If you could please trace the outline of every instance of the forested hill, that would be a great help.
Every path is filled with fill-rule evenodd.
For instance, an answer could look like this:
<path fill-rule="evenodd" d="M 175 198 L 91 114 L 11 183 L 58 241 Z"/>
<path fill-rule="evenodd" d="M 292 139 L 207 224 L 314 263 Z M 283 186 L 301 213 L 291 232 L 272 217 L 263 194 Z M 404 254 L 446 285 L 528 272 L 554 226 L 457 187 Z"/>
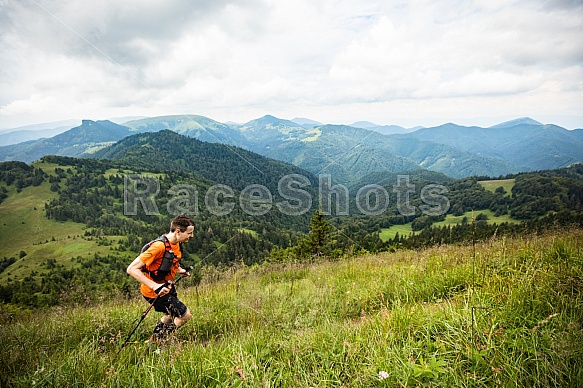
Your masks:
<path fill-rule="evenodd" d="M 233 146 L 223 144 L 203 142 L 193 138 L 181 135 L 169 130 L 163 130 L 158 132 L 133 135 L 125 138 L 113 145 L 93 154 L 93 158 L 118 160 L 127 165 L 153 171 L 187 171 L 196 173 L 214 182 L 227 185 L 236 190 L 241 190 L 250 185 L 257 184 L 267 186 L 275 195 L 279 181 L 284 175 L 299 174 L 306 178 L 314 189 L 317 185 L 317 178 L 312 174 L 296 166 L 264 157 L 252 152 Z"/>
<path fill-rule="evenodd" d="M 309 203 L 296 214 L 282 213 L 279 206 L 284 201 L 277 191 L 278 179 L 288 174 L 303 172 L 296 167 L 257 156 L 242 154 L 249 159 L 244 160 L 221 145 L 204 144 L 172 133 L 167 137 L 162 133 L 145 136 L 162 147 L 157 148 L 145 141 L 137 143 L 148 151 L 125 149 L 126 159 L 83 159 L 48 155 L 30 165 L 20 162 L 0 162 L 0 240 L 3 250 L 0 259 L 0 303 L 39 307 L 66 302 L 63 293 L 74 288 L 79 291 L 67 295 L 72 297 L 91 298 L 114 290 L 131 293 L 136 287 L 124 271 L 145 243 L 167 231 L 170 219 L 176 214 L 187 213 L 196 220 L 196 234 L 184 247 L 184 265 L 221 266 L 242 263 L 249 265 L 265 261 L 273 247 L 287 247 L 307 232 L 308 221 L 317 202 Z M 254 206 L 244 201 L 254 193 L 236 189 L 251 184 L 276 187 L 271 201 Z M 156 181 L 158 189 L 146 192 L 147 199 L 134 201 L 130 192 L 143 190 L 133 183 Z M 200 172 L 215 179 L 207 179 L 178 162 L 168 162 L 172 156 L 199 163 Z M 232 187 L 232 192 L 224 191 L 215 197 L 215 203 L 207 203 L 207 194 L 220 184 Z M 183 149 L 171 147 L 174 140 L 186 145 Z M 216 163 L 206 161 L 205 153 L 213 156 Z M 29 233 L 30 237 L 24 240 L 13 237 Z M 313 192 L 316 187 L 304 187 L 304 192 Z M 193 145 L 203 145 L 204 152 L 196 149 Z M 257 169 L 249 166 L 246 161 L 254 162 Z M 305 171 L 302 176 L 311 177 Z"/>
<path fill-rule="evenodd" d="M 583 165 L 575 165 L 568 168 L 509 176 L 502 180 L 489 181 L 485 178 L 472 177 L 452 181 L 440 175 L 411 174 L 407 186 L 388 181 L 370 196 L 349 191 L 349 214 L 339 214 L 345 208 L 330 202 L 331 217 L 316 217 L 316 210 L 327 197 L 320 195 L 315 184 L 302 189 L 311 196 L 310 207 L 300 214 L 286 214 L 277 207 L 285 198 L 277 197 L 277 188 L 271 191 L 274 197 L 269 211 L 259 214 L 248 212 L 241 200 L 245 191 L 236 188 L 254 184 L 274 187 L 282 175 L 299 172 L 313 181 L 313 177 L 295 167 L 217 144 L 202 143 L 167 131 L 134 136 L 108 150 L 111 159 L 85 159 L 49 156 L 29 165 L 19 162 L 0 162 L 0 241 L 4 258 L 0 257 L 0 303 L 37 307 L 66 302 L 63 298 L 64 291 L 74 286 L 79 291 L 71 294 L 98 297 L 101 292 L 114 290 L 131 293 L 134 285 L 123 271 L 144 243 L 166 231 L 174 210 L 191 213 L 196 219 L 196 235 L 185 246 L 185 262 L 219 267 L 242 263 L 252 265 L 268 260 L 281 262 L 312 260 L 320 256 L 337 259 L 357 253 L 420 247 L 435 244 L 467 242 L 473 238 L 482 239 L 558 226 L 583 226 Z M 160 183 L 160 191 L 153 194 L 159 214 L 148 214 L 138 205 L 136 214 L 127 214 L 127 177 L 136 174 L 150 177 Z M 223 204 L 233 205 L 231 211 L 219 214 L 210 210 L 205 195 L 218 183 L 233 186 L 233 198 L 223 198 Z M 184 196 L 176 188 L 194 188 L 193 197 Z M 400 231 L 392 237 L 385 234 L 395 227 Z M 400 202 L 398 198 L 410 195 L 410 201 Z M 25 240 L 13 238 L 22 235 L 30 236 Z M 441 183 L 439 187 L 426 179 Z"/>
<path fill-rule="evenodd" d="M 166 130 L 205 142 L 226 144 L 225 150 L 239 154 L 242 161 L 248 160 L 245 166 L 265 172 L 259 165 L 265 160 L 252 161 L 257 155 L 247 154 L 243 149 L 277 160 L 290 163 L 315 174 L 331 174 L 333 182 L 352 186 L 368 175 L 367 181 L 386 172 L 395 173 L 423 169 L 442 173 L 454 178 L 481 176 L 495 177 L 519 172 L 566 167 L 583 161 L 581 130 L 569 130 L 553 125 L 544 125 L 529 119 L 522 119 L 489 128 L 465 127 L 449 123 L 438 127 L 421 129 L 404 134 L 385 135 L 369 126 L 365 128 L 342 125 L 329 125 L 306 126 L 268 115 L 244 124 L 224 124 L 202 116 L 192 115 L 176 115 L 139 119 L 119 125 L 106 121 L 83 120 L 83 124 L 49 139 L 41 139 L 15 144 L 0 146 L 0 161 L 20 161 L 31 163 L 46 155 L 82 157 L 109 157 L 118 159 L 129 156 L 148 166 L 155 162 L 145 158 L 147 146 L 140 141 L 150 141 L 150 137 L 138 137 L 120 143 L 108 151 L 98 152 L 128 136 Z M 218 172 L 212 166 L 198 167 L 186 157 L 177 161 L 166 158 L 167 168 L 193 168 L 202 173 Z M 145 148 L 119 151 L 128 145 Z M 196 147 L 199 152 L 207 152 L 199 143 Z M 214 158 L 219 149 L 214 149 L 209 156 Z M 187 143 L 185 147 L 195 147 L 194 143 Z M 163 143 L 152 147 L 166 147 Z"/>

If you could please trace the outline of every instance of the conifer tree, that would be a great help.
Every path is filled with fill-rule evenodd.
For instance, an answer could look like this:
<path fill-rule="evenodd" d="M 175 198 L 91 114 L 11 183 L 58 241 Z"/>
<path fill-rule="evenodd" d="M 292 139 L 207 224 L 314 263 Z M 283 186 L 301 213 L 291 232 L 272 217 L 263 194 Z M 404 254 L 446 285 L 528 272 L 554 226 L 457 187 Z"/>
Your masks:
<path fill-rule="evenodd" d="M 325 218 L 324 213 L 320 210 L 316 210 L 313 214 L 310 220 L 309 227 L 309 232 L 304 241 L 306 250 L 313 256 L 323 256 L 327 244 L 329 244 L 331 237 L 331 233 L 333 229 Z"/>

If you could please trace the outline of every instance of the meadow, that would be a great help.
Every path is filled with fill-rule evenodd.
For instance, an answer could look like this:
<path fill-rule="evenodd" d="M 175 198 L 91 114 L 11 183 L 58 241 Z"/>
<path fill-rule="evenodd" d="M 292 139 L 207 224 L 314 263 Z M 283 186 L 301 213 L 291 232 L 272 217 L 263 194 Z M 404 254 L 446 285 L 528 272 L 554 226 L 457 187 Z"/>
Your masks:
<path fill-rule="evenodd" d="M 401 251 L 311 263 L 265 264 L 258 266 L 233 268 L 223 272 L 205 267 L 201 284 L 195 287 L 185 279 L 179 286 L 179 294 L 192 311 L 194 317 L 162 346 L 150 349 L 144 343 L 160 315 L 152 310 L 124 349 L 119 348 L 147 306 L 137 294 L 128 300 L 116 295 L 105 295 L 97 305 L 61 307 L 39 311 L 28 311 L 0 305 L 0 385 L 8 387 L 174 387 L 475 387 L 482 386 L 575 387 L 583 385 L 583 230 L 570 230 L 516 238 L 500 238 L 474 244 L 441 246 L 419 251 Z"/>
<path fill-rule="evenodd" d="M 510 223 L 519 223 L 520 221 L 513 219 L 508 215 L 504 215 L 496 216 L 494 212 L 485 208 L 484 210 L 473 211 L 469 211 L 459 216 L 456 216 L 452 214 L 447 214 L 445 220 L 434 222 L 431 227 L 453 226 L 462 223 L 465 217 L 466 222 L 471 222 L 480 214 L 484 214 L 487 218 L 486 222 L 490 224 L 507 222 Z M 394 238 L 397 233 L 401 236 L 408 236 L 415 233 L 411 228 L 412 223 L 393 225 L 388 228 L 381 228 L 379 236 L 381 240 L 386 241 Z"/>
<path fill-rule="evenodd" d="M 13 185 L 8 186 L 9 196 L 0 204 L 0 259 L 12 257 L 17 258 L 17 263 L 7 270 L 0 273 L 0 282 L 14 281 L 21 280 L 33 272 L 38 275 L 46 271 L 44 264 L 48 258 L 54 258 L 57 263 L 67 268 L 71 268 L 75 265 L 72 259 L 78 256 L 92 257 L 96 254 L 106 255 L 111 252 L 110 246 L 118 242 L 124 236 L 108 236 L 109 245 L 97 245 L 93 238 L 85 236 L 87 229 L 87 225 L 70 221 L 56 221 L 47 218 L 45 212 L 45 204 L 52 199 L 58 197 L 57 193 L 51 191 L 49 182 L 44 182 L 38 186 L 27 186 L 17 193 Z M 42 166 L 44 172 L 54 177 L 58 165 L 51 163 L 42 163 L 34 166 Z M 133 254 L 126 253 L 129 261 Z"/>
<path fill-rule="evenodd" d="M 504 188 L 504 195 L 507 196 L 511 195 L 512 188 L 515 183 L 515 179 L 506 179 L 502 180 L 493 180 L 479 181 L 477 182 L 487 190 L 494 192 L 497 188 L 502 187 Z"/>

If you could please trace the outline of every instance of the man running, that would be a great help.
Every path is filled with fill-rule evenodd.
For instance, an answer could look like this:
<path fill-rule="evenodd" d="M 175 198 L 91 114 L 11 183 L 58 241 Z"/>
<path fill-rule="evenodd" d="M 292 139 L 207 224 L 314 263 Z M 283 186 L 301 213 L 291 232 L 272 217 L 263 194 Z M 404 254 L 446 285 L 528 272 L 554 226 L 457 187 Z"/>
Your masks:
<path fill-rule="evenodd" d="M 186 276 L 191 275 L 179 265 L 182 255 L 181 244 L 188 241 L 194 234 L 194 222 L 190 217 L 179 215 L 172 220 L 170 226 L 170 232 L 151 242 L 149 247 L 138 256 L 127 268 L 127 273 L 133 277 L 141 283 L 140 291 L 148 303 L 154 302 L 155 311 L 162 312 L 163 316 L 155 326 L 153 334 L 149 340 L 149 344 L 161 342 L 165 337 L 190 320 L 191 312 L 178 298 L 176 290 L 170 282 L 174 280 L 177 273 Z"/>

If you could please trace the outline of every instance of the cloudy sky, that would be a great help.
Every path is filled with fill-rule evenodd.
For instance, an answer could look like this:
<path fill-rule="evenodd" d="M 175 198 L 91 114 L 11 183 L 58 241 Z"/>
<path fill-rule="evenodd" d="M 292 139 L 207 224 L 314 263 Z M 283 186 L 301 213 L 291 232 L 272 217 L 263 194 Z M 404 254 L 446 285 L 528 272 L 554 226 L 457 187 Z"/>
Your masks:
<path fill-rule="evenodd" d="M 545 123 L 555 123 L 570 129 L 583 127 L 583 0 L 414 0 L 408 1 L 350 0 L 102 0 L 0 0 L 0 129 L 67 119 L 102 119 L 126 116 L 153 116 L 171 114 L 198 114 L 223 122 L 244 122 L 268 114 L 287 119 L 305 117 L 325 123 L 351 123 L 361 120 L 406 126 L 452 123 L 488 126 L 509 119 L 528 116 Z"/>

